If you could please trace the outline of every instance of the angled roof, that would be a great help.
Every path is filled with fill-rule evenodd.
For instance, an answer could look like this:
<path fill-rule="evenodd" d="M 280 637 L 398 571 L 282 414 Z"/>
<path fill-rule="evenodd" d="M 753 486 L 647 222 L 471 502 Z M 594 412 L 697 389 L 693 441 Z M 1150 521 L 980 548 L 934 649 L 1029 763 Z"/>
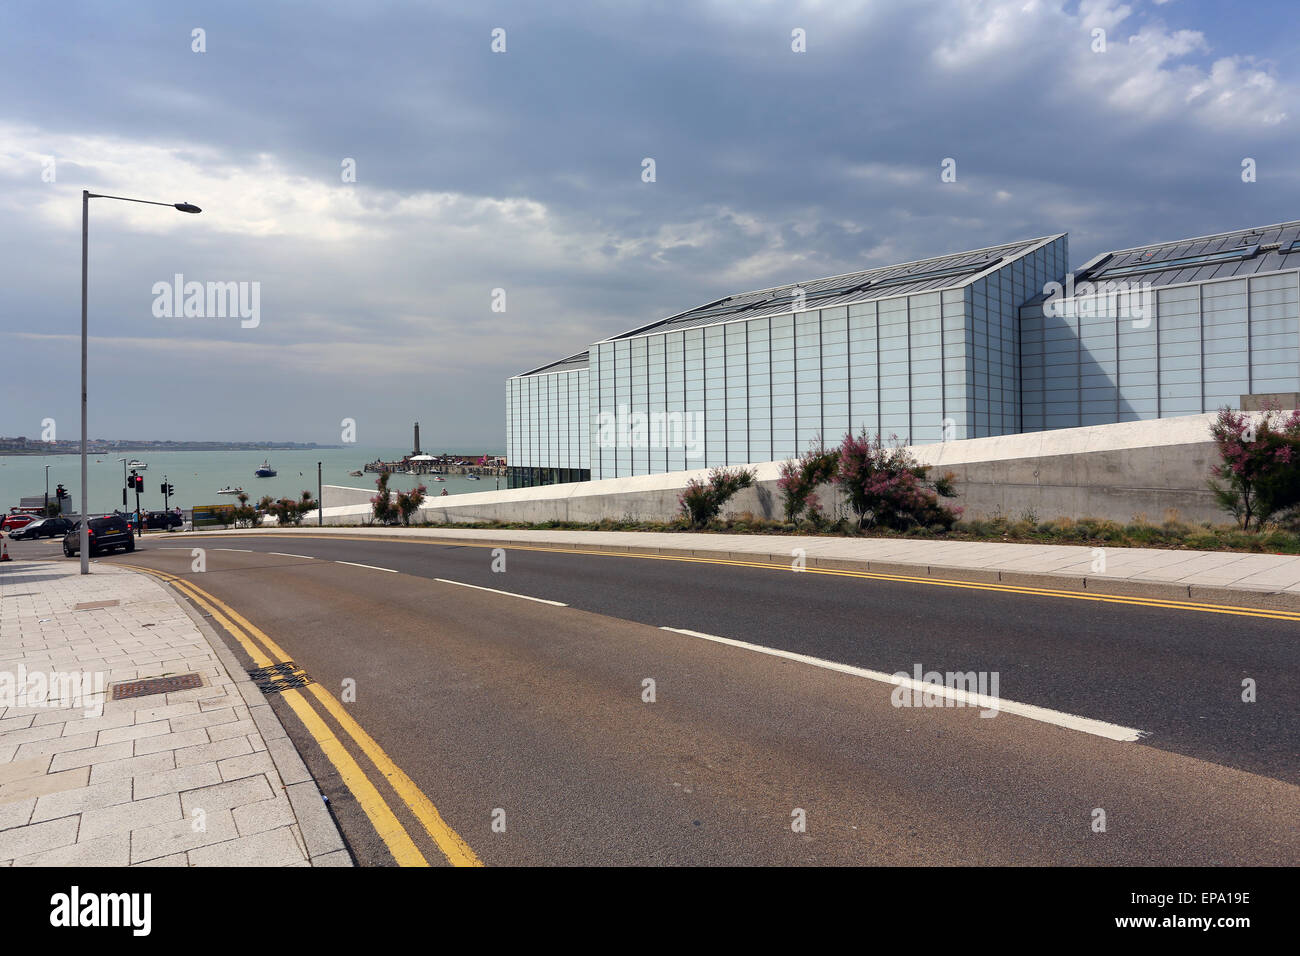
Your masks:
<path fill-rule="evenodd" d="M 1140 282 L 1160 286 L 1228 278 L 1300 268 L 1300 220 L 1239 230 L 1213 235 L 1142 246 L 1104 253 L 1091 260 L 1075 273 L 1075 280 L 1099 283 L 1110 281 Z"/>
<path fill-rule="evenodd" d="M 798 309 L 825 308 L 878 299 L 961 287 L 1033 250 L 1062 237 L 1064 233 L 964 252 L 732 295 L 602 340 L 606 342 L 648 334 L 710 325 L 737 319 L 789 313 Z M 796 300 L 796 289 L 803 292 L 802 304 Z"/>
<path fill-rule="evenodd" d="M 523 377 L 545 373 L 575 371 L 589 368 L 589 351 L 584 351 L 552 363 L 521 373 L 517 377 Z"/>

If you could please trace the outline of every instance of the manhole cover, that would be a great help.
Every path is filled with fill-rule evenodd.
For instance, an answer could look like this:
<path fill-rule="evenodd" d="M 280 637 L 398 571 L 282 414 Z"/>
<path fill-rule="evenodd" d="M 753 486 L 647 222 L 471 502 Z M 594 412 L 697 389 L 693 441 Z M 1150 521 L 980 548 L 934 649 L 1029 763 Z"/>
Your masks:
<path fill-rule="evenodd" d="M 266 667 L 249 670 L 250 677 L 263 693 L 279 693 L 285 690 L 304 686 L 313 682 L 294 662 L 285 662 Z"/>
<path fill-rule="evenodd" d="M 203 683 L 201 675 L 197 673 L 144 679 L 119 683 L 113 686 L 112 700 L 121 700 L 159 694 L 169 693 L 202 687 Z"/>
<path fill-rule="evenodd" d="M 100 601 L 84 602 L 74 605 L 74 610 L 86 610 L 110 607 L 120 605 L 118 599 Z"/>

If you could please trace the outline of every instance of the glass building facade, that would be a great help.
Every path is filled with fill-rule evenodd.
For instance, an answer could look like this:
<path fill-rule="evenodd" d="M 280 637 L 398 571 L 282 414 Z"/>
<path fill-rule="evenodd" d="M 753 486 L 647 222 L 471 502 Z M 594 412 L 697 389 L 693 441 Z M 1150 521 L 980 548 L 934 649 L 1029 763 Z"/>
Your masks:
<path fill-rule="evenodd" d="M 1079 271 L 1074 295 L 1038 296 L 1020 310 L 1023 430 L 1033 431 L 1199 414 L 1239 405 L 1242 396 L 1300 392 L 1300 247 L 1293 248 L 1300 225 L 1294 223 L 1105 255 Z"/>
<path fill-rule="evenodd" d="M 1300 224 L 1292 224 L 1104 254 L 1071 276 L 1064 234 L 726 298 L 593 344 L 588 351 L 507 380 L 507 456 L 510 487 L 642 475 L 794 458 L 820 440 L 833 445 L 850 431 L 916 444 L 1196 413 L 1236 404 L 1242 394 L 1300 391 L 1300 253 Z"/>

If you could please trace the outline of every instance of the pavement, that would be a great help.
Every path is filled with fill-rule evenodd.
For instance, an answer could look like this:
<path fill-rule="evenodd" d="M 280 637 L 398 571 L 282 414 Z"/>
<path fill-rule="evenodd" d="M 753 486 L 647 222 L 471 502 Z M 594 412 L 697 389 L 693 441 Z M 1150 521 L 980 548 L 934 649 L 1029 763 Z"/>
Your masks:
<path fill-rule="evenodd" d="M 96 560 L 91 575 L 80 576 L 78 562 L 53 558 L 0 563 L 0 866 L 351 866 L 351 858 L 320 794 L 276 715 L 210 625 L 156 580 Z M 116 684 L 180 673 L 198 675 L 199 687 L 114 700 Z"/>
<path fill-rule="evenodd" d="M 895 538 L 861 538 L 673 532 L 610 532 L 543 530 L 306 527 L 297 529 L 277 529 L 280 533 L 366 537 L 370 536 L 556 546 L 562 548 L 724 558 L 789 565 L 798 557 L 810 568 L 840 568 L 1031 587 L 1075 589 L 1236 606 L 1300 610 L 1300 555 L 986 542 L 958 542 Z M 266 535 L 269 529 L 258 530 L 205 533 Z"/>

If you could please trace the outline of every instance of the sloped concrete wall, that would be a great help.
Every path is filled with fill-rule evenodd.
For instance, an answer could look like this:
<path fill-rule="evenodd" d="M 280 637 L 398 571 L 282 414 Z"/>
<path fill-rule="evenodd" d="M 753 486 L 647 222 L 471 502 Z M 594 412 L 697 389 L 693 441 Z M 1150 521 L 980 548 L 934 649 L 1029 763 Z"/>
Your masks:
<path fill-rule="evenodd" d="M 1156 524 L 1174 516 L 1183 521 L 1224 523 L 1230 518 L 1218 510 L 1205 484 L 1217 456 L 1209 432 L 1213 414 L 957 441 L 911 448 L 917 459 L 941 472 L 953 472 L 966 518 L 1000 515 L 1015 519 L 1031 513 L 1039 520 L 1092 517 L 1128 523 L 1139 515 Z M 679 513 L 678 496 L 689 478 L 707 476 L 707 470 L 700 470 L 433 498 L 420 513 L 428 521 L 557 521 L 590 522 L 608 519 L 668 520 Z M 724 510 L 776 519 L 781 517 L 781 496 L 777 486 L 780 462 L 756 464 L 758 484 L 738 494 Z M 326 523 L 353 524 L 368 521 L 371 490 L 324 486 Z M 844 506 L 833 488 L 820 495 L 828 514 Z"/>

